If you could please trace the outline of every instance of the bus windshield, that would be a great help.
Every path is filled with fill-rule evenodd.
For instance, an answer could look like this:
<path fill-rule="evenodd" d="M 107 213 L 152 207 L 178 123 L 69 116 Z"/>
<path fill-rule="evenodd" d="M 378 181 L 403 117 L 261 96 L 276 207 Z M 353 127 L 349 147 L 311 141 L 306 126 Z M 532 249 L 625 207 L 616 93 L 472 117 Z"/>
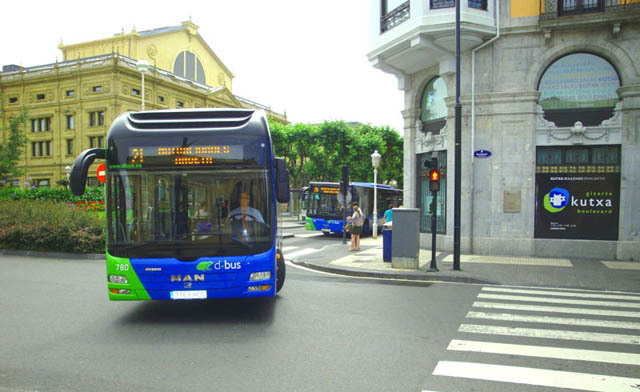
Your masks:
<path fill-rule="evenodd" d="M 273 247 L 274 232 L 269 184 L 271 183 L 267 170 L 260 168 L 235 169 L 210 170 L 113 170 L 108 175 L 107 193 L 110 204 L 108 218 L 108 250 L 111 255 L 123 257 L 172 258 L 187 261 L 206 256 L 238 256 L 262 253 Z"/>

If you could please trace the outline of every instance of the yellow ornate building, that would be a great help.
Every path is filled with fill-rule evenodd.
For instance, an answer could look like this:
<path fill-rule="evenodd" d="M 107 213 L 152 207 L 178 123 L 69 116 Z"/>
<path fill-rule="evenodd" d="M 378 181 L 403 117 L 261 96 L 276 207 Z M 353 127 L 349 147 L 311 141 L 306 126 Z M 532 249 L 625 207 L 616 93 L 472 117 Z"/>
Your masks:
<path fill-rule="evenodd" d="M 94 41 L 69 45 L 58 45 L 63 55 L 63 62 L 27 68 L 10 65 L 3 67 L 0 77 L 1 114 L 0 127 L 6 130 L 10 118 L 25 109 L 29 117 L 25 131 L 28 141 L 19 165 L 24 177 L 14 180 L 38 186 L 53 186 L 55 181 L 66 177 L 65 167 L 70 166 L 78 153 L 88 148 L 104 146 L 106 134 L 112 121 L 123 112 L 140 110 L 142 101 L 141 73 L 136 67 L 138 60 L 146 60 L 151 66 L 145 74 L 144 95 L 146 110 L 210 107 L 241 107 L 263 109 L 274 120 L 286 123 L 286 115 L 273 112 L 267 107 L 234 95 L 231 90 L 233 75 L 197 32 L 198 26 L 189 21 L 180 25 L 145 31 L 117 34 L 113 37 Z M 89 185 L 96 184 L 95 169 L 90 169 Z M 0 141 L 6 144 L 7 134 L 2 131 Z"/>

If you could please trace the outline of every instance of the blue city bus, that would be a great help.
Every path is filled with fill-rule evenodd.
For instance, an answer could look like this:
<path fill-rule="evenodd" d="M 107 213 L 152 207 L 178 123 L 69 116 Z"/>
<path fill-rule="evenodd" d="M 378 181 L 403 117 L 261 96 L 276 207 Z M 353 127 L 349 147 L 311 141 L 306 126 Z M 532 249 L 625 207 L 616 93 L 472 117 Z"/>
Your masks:
<path fill-rule="evenodd" d="M 183 300 L 217 298 L 275 296 L 285 281 L 285 266 L 282 251 L 282 237 L 278 225 L 276 202 L 285 203 L 289 201 L 289 177 L 283 158 L 275 158 L 265 112 L 242 109 L 184 109 L 124 113 L 116 119 L 108 131 L 106 149 L 90 149 L 81 153 L 74 162 L 70 177 L 72 192 L 78 196 L 84 192 L 88 169 L 95 159 L 106 159 L 105 199 L 107 228 L 106 259 L 108 297 L 112 300 Z"/>
<path fill-rule="evenodd" d="M 338 233 L 342 233 L 345 222 L 343 220 L 344 204 L 339 201 L 340 184 L 336 182 L 311 182 L 304 192 L 306 212 L 306 220 L 305 229 L 310 230 L 320 231 L 327 235 Z M 365 182 L 351 182 L 348 191 L 347 202 L 358 202 L 359 206 L 366 217 L 363 227 L 363 234 L 371 234 L 373 229 L 373 216 L 374 184 Z M 377 219 L 378 231 L 382 230 L 381 220 L 390 203 L 398 208 L 402 203 L 402 190 L 388 185 L 376 184 L 377 200 Z M 352 208 L 347 207 L 347 217 L 353 214 Z"/>

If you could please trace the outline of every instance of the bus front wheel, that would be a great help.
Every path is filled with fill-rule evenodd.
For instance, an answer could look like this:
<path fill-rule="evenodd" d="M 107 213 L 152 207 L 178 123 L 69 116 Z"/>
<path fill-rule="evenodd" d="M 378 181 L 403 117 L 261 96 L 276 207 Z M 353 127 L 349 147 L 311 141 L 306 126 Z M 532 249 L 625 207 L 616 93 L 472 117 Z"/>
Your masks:
<path fill-rule="evenodd" d="M 284 284 L 286 272 L 285 261 L 284 257 L 281 250 L 278 250 L 277 256 L 276 275 L 276 293 L 278 293 L 282 288 Z"/>

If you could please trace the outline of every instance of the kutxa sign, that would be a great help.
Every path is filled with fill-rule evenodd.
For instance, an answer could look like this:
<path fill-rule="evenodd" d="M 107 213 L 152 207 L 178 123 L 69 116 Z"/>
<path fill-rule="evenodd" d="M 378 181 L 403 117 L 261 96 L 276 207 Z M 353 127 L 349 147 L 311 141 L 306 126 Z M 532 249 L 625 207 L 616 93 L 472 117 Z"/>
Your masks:
<path fill-rule="evenodd" d="M 584 173 L 578 174 L 536 173 L 536 180 L 535 238 L 572 239 L 609 240 L 618 240 L 620 177 L 619 173 Z"/>

